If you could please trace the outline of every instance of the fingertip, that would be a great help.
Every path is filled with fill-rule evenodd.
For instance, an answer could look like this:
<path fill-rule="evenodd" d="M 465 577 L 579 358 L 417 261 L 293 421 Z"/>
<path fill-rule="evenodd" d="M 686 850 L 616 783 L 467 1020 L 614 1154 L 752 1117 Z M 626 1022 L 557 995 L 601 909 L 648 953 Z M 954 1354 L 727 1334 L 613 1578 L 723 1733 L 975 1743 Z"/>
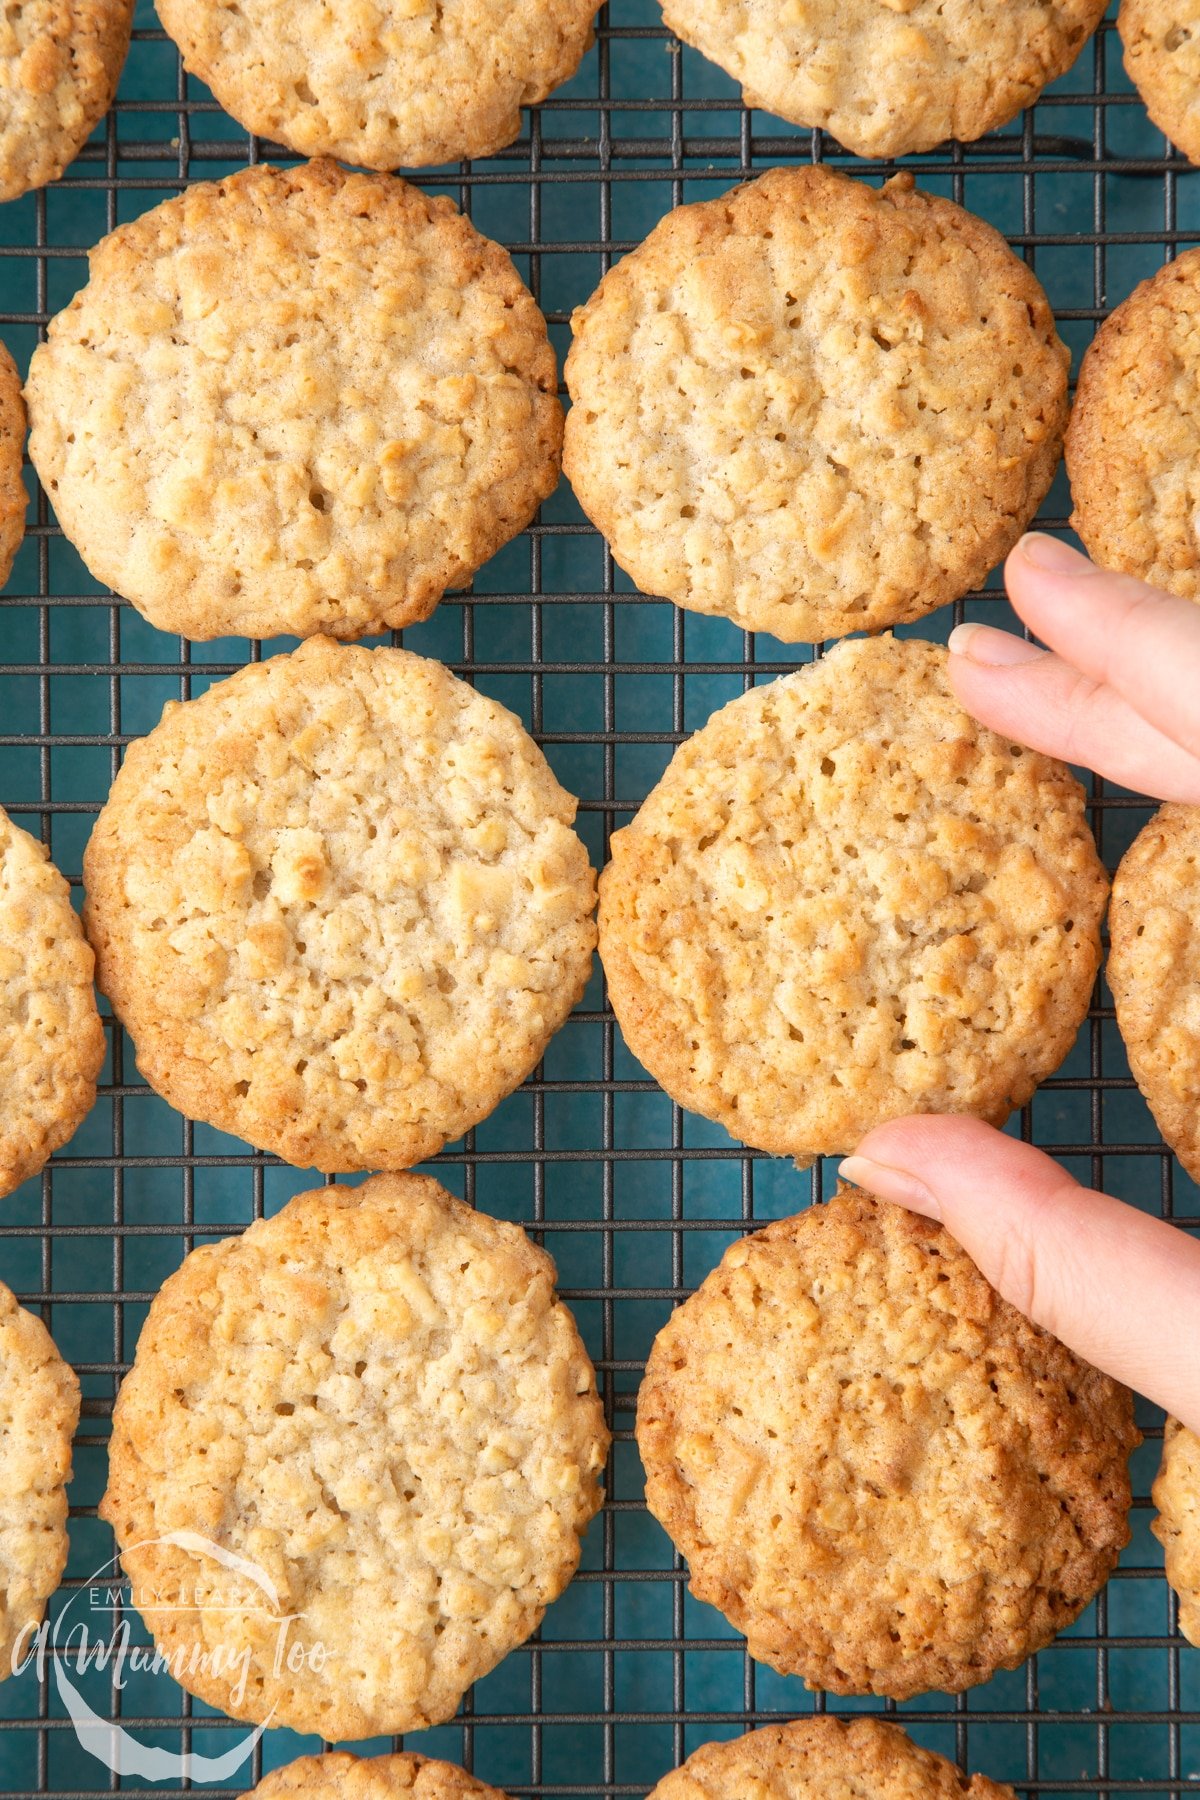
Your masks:
<path fill-rule="evenodd" d="M 986 725 L 991 725 L 989 702 L 992 698 L 992 690 L 996 685 L 986 664 L 980 663 L 961 646 L 951 641 L 947 671 L 950 684 L 956 698 L 965 711 Z M 978 628 L 961 627 L 956 629 L 966 630 Z"/>
<path fill-rule="evenodd" d="M 1043 651 L 1019 637 L 982 626 L 970 641 L 970 654 L 953 653 L 948 659 L 947 672 L 951 690 L 964 711 L 983 725 L 1015 742 L 1051 755 L 1062 755 L 1064 708 L 1061 689 L 1076 679 L 1051 652 Z M 1003 641 L 998 655 L 989 643 L 981 643 L 980 636 Z"/>
<path fill-rule="evenodd" d="M 927 1113 L 910 1115 L 888 1121 L 872 1129 L 855 1148 L 854 1155 L 916 1171 L 932 1160 L 940 1166 L 943 1160 L 970 1156 L 981 1151 L 1003 1135 L 986 1122 L 970 1116 Z"/>
<path fill-rule="evenodd" d="M 1107 574 L 1080 552 L 1060 539 L 1038 530 L 1024 534 L 1009 554 L 1004 565 L 1004 583 L 1010 602 L 1021 619 L 1036 621 L 1041 635 L 1045 635 L 1047 622 L 1051 627 L 1075 591 L 1075 584 L 1082 579 Z M 1055 642 L 1051 628 L 1048 641 Z"/>
<path fill-rule="evenodd" d="M 895 1195 L 900 1203 L 939 1219 L 1002 1295 L 1030 1317 L 1068 1340 L 1078 1321 L 1079 1284 L 1074 1277 L 1073 1229 L 1067 1223 L 1085 1194 L 1057 1162 L 1040 1150 L 973 1117 L 912 1116 L 877 1128 L 865 1138 L 849 1161 L 903 1169 L 934 1197 L 930 1208 Z"/>
<path fill-rule="evenodd" d="M 1163 620 L 1181 620 L 1183 629 L 1196 626 L 1194 603 L 1163 591 L 1133 574 L 1100 566 L 1075 548 L 1043 532 L 1027 532 L 1010 553 L 1005 563 L 1004 576 L 1009 599 L 1021 619 L 1044 640 L 1086 673 L 1109 678 L 1104 652 L 1111 652 L 1115 635 L 1129 622 L 1128 614 L 1137 613 L 1139 637 L 1145 634 L 1144 611 L 1148 604 Z M 1120 673 L 1119 659 L 1114 674 Z"/>
<path fill-rule="evenodd" d="M 1072 1184 L 1070 1176 L 1046 1153 L 975 1117 L 951 1115 L 919 1114 L 891 1121 L 866 1134 L 849 1161 L 863 1161 L 877 1167 L 900 1172 L 929 1193 L 946 1223 L 978 1211 L 979 1198 L 987 1194 L 989 1213 L 1009 1209 L 1016 1203 Z M 902 1204 L 916 1204 L 888 1193 Z"/>
<path fill-rule="evenodd" d="M 1014 667 L 1041 660 L 1049 653 L 1015 634 L 974 622 L 967 622 L 954 628 L 948 640 L 950 656 L 984 667 Z"/>
<path fill-rule="evenodd" d="M 1034 530 L 1025 533 L 1010 552 L 1006 566 L 1016 571 L 1027 568 L 1039 573 L 1077 577 L 1103 573 L 1086 555 L 1060 539 L 1044 532 Z"/>
<path fill-rule="evenodd" d="M 841 1179 L 883 1199 L 939 1221 L 942 1215 L 938 1199 L 920 1178 L 905 1168 L 884 1164 L 856 1152 L 840 1163 L 838 1173 Z"/>
<path fill-rule="evenodd" d="M 999 1135 L 992 1128 L 975 1119 L 940 1115 L 913 1115 L 876 1126 L 839 1165 L 840 1178 L 893 1203 L 944 1223 L 955 1210 L 963 1187 L 957 1172 L 971 1167 L 980 1154 L 981 1143 Z"/>

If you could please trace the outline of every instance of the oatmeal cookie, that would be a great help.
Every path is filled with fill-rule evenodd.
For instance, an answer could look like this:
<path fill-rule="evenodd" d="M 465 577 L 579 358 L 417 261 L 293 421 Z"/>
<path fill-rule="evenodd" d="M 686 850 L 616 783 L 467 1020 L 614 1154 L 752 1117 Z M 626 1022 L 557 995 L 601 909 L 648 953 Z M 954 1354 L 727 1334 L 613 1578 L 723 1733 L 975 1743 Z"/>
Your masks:
<path fill-rule="evenodd" d="M 898 1800 L 1015 1800 L 1012 1789 L 977 1775 L 968 1778 L 942 1757 L 917 1746 L 898 1725 L 867 1716 L 852 1720 L 825 1715 L 760 1729 L 735 1740 L 706 1743 L 658 1783 L 648 1800 L 753 1800 Z"/>
<path fill-rule="evenodd" d="M 508 1800 L 499 1790 L 487 1785 L 457 1765 L 411 1753 L 392 1753 L 364 1759 L 343 1751 L 304 1757 L 267 1774 L 249 1794 L 246 1800 Z"/>
<path fill-rule="evenodd" d="M 72 1473 L 72 1440 L 80 1412 L 79 1382 L 73 1370 L 63 1361 L 42 1321 L 19 1306 L 10 1290 L 0 1282 L 0 1680 L 8 1677 L 30 1649 L 30 1634 L 43 1617 L 47 1601 L 59 1585 L 68 1555 L 68 1506 L 66 1488 Z"/>
<path fill-rule="evenodd" d="M 680 750 L 631 823 L 613 835 L 610 862 L 600 881 L 600 948 L 612 1004 L 628 1046 L 673 1098 L 758 1148 L 799 1159 L 849 1152 L 873 1125 L 913 1112 L 969 1113 L 1001 1124 L 1063 1060 L 1085 1015 L 1098 965 L 1107 883 L 1085 817 L 1085 793 L 1064 766 L 994 734 L 968 717 L 950 691 L 942 647 L 884 637 L 846 642 L 813 666 L 751 691 L 723 708 Z"/>
<path fill-rule="evenodd" d="M 112 104 L 130 42 L 135 0 L 12 0 L 0 10 L 0 201 L 8 201 L 60 178 Z"/>
<path fill-rule="evenodd" d="M 1200 600 L 1200 248 L 1185 252 L 1143 283 L 1102 324 L 1083 358 L 1066 443 L 1066 458 L 1074 505 L 1071 522 L 1093 559 L 1105 568 L 1131 574 L 1184 598 Z"/>
<path fill-rule="evenodd" d="M 187 190 L 109 235 L 90 256 L 90 281 L 54 321 L 32 360 L 27 388 L 31 455 L 63 528 L 94 575 L 131 601 L 154 625 L 195 638 L 325 634 L 349 639 L 427 618 L 447 587 L 461 583 L 526 524 L 558 480 L 562 416 L 545 322 L 505 251 L 479 234 L 446 198 L 432 198 L 396 178 L 349 173 L 327 160 L 284 171 L 260 165 Z"/>
<path fill-rule="evenodd" d="M 130 748 L 85 851 L 85 923 L 97 955 L 98 981 L 135 1041 L 140 1071 L 171 1105 L 297 1163 L 329 1172 L 412 1166 L 479 1121 L 532 1070 L 586 985 L 594 946 L 594 874 L 572 824 L 576 807 L 517 718 L 434 662 L 394 648 L 369 651 L 314 637 L 294 653 L 249 666 L 192 701 L 167 707 L 160 725 Z"/>
<path fill-rule="evenodd" d="M 465 1689 L 529 1636 L 577 1568 L 581 1534 L 599 1506 L 608 1438 L 592 1368 L 570 1313 L 554 1295 L 555 1266 L 518 1226 L 478 1214 L 424 1176 L 383 1174 L 354 1189 L 327 1187 L 300 1196 L 243 1234 L 192 1252 L 155 1298 L 114 1413 L 109 1482 L 100 1513 L 114 1528 L 136 1601 L 168 1665 L 187 1690 L 234 1717 L 343 1741 L 414 1730 L 449 1719 Z"/>
<path fill-rule="evenodd" d="M 1124 854 L 1113 883 L 1107 980 L 1113 994 L 1118 1025 L 1133 1074 L 1165 1140 L 1193 1179 L 1200 1180 L 1200 808 L 1178 804 L 1164 805 Z"/>
<path fill-rule="evenodd" d="M 40 1171 L 53 1152 L 70 1139 L 95 1102 L 96 1080 L 105 1056 L 105 1039 L 93 988 L 94 958 L 71 902 L 68 883 L 50 861 L 44 847 L 0 810 L 0 1197 Z"/>
<path fill-rule="evenodd" d="M 179 46 L 186 68 L 208 85 L 224 108 L 246 128 L 304 155 L 330 154 L 379 171 L 490 156 L 519 136 L 521 107 L 538 104 L 575 73 L 589 45 L 599 0 L 351 0 L 238 0 L 158 0 L 159 17 Z"/>
<path fill-rule="evenodd" d="M 959 1692 L 1017 1665 L 1077 1617 L 1105 1582 L 1129 1536 L 1130 1481 L 1125 1460 L 1139 1440 L 1129 1394 L 1004 1302 L 942 1226 L 843 1186 L 835 1199 L 737 1242 L 656 1337 L 638 1400 L 637 1429 L 649 1507 L 690 1564 L 690 1589 L 746 1634 L 751 1656 L 837 1694 L 877 1693 L 902 1700 L 930 1690 Z"/>
<path fill-rule="evenodd" d="M 22 475 L 22 465 L 26 423 L 26 414 L 18 370 L 6 347 L 0 343 L 0 587 L 7 580 L 24 537 L 28 498 Z"/>
<path fill-rule="evenodd" d="M 1200 163 L 1200 4 L 1195 0 L 1122 0 L 1117 22 L 1124 49 L 1124 65 L 1154 123 L 1194 163 Z"/>
<path fill-rule="evenodd" d="M 1174 1419 L 1166 1419 L 1161 1464 L 1151 1495 L 1159 1514 L 1150 1527 L 1163 1546 L 1166 1578 L 1179 1600 L 1179 1630 L 1190 1643 L 1200 1648 L 1200 1437 Z"/>
<path fill-rule="evenodd" d="M 665 21 L 679 37 L 702 52 L 742 85 L 744 101 L 799 125 L 826 129 L 846 148 L 864 157 L 892 157 L 930 150 L 951 137 L 970 142 L 1009 122 L 1070 67 L 1103 16 L 1108 0 L 662 0 Z"/>
<path fill-rule="evenodd" d="M 573 319 L 574 340 L 564 371 L 573 403 L 567 419 L 564 464 L 580 503 L 641 589 L 792 642 L 818 640 L 917 618 L 979 586 L 1031 521 L 1057 467 L 1066 420 L 1068 356 L 1037 278 L 990 226 L 947 200 L 916 190 L 907 174 L 877 188 L 821 167 L 777 169 L 712 201 L 679 207 L 610 272 Z"/>

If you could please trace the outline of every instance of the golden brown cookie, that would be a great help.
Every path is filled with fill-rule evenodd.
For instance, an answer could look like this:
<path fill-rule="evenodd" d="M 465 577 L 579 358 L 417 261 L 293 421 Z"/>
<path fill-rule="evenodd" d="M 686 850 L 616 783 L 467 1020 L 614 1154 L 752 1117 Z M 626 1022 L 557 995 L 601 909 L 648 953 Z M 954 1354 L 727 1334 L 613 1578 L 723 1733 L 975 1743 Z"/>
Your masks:
<path fill-rule="evenodd" d="M 348 173 L 327 160 L 284 171 L 258 165 L 219 182 L 197 184 L 110 235 L 91 255 L 89 283 L 50 324 L 47 343 L 34 352 L 27 389 L 33 459 L 63 527 L 94 575 L 130 600 L 155 624 L 194 638 L 324 633 L 347 639 L 427 618 L 446 588 L 462 582 L 527 523 L 558 480 L 562 419 L 545 322 L 505 251 L 479 234 L 451 204 L 390 177 Z"/>
<path fill-rule="evenodd" d="M 0 11 L 0 201 L 10 200 L 60 177 L 112 104 L 129 45 L 135 0 L 10 0 Z"/>
<path fill-rule="evenodd" d="M 1066 422 L 1068 358 L 1039 282 L 992 227 L 948 201 L 917 190 L 905 174 L 879 189 L 821 167 L 777 169 L 712 201 L 679 207 L 606 276 L 590 302 L 575 311 L 566 378 L 573 403 L 566 426 L 564 465 L 584 510 L 610 541 L 615 558 L 644 591 L 791 641 L 811 641 L 917 618 L 979 586 L 1027 526 L 1054 477 Z"/>
<path fill-rule="evenodd" d="M 1161 1464 L 1151 1495 L 1159 1514 L 1150 1527 L 1163 1546 L 1166 1578 L 1179 1600 L 1179 1630 L 1190 1643 L 1200 1648 L 1200 1437 L 1173 1418 L 1166 1419 Z"/>
<path fill-rule="evenodd" d="M 594 876 L 572 824 L 576 807 L 517 718 L 434 662 L 394 648 L 370 651 L 316 638 L 292 653 L 247 667 L 193 701 L 168 707 L 159 726 L 130 748 L 85 852 L 86 926 L 97 954 L 98 982 L 134 1039 L 141 1073 L 174 1106 L 298 1164 L 333 1171 L 410 1167 L 481 1120 L 529 1073 L 583 991 L 592 965 Z"/>
<path fill-rule="evenodd" d="M 192 1252 L 155 1298 L 114 1412 L 109 1481 L 100 1514 L 113 1526 L 138 1606 L 174 1674 L 189 1691 L 232 1716 L 342 1740 L 415 1730 L 451 1717 L 465 1689 L 529 1636 L 576 1570 L 582 1533 L 602 1501 L 598 1480 L 609 1442 L 591 1365 L 568 1309 L 554 1296 L 555 1265 L 517 1226 L 476 1213 L 425 1176 L 383 1174 L 354 1189 L 328 1187 L 303 1194 L 244 1234 Z"/>
<path fill-rule="evenodd" d="M 45 848 L 0 810 L 0 1197 L 43 1168 L 52 1153 L 71 1138 L 96 1101 L 96 1081 L 105 1055 L 105 1039 L 93 988 L 94 959 L 71 903 L 69 885 L 48 858 Z"/>
<path fill-rule="evenodd" d="M 930 150 L 951 137 L 968 142 L 1006 124 L 1070 67 L 1104 15 L 1108 0 L 714 0 L 712 0 L 662 0 L 665 21 L 678 36 L 710 58 L 742 85 L 744 102 L 803 126 L 826 128 L 845 148 L 865 157 L 892 157 Z"/>
<path fill-rule="evenodd" d="M 592 22 L 600 0 L 358 0 L 349 18 L 326 0 L 240 0 L 235 7 L 218 0 L 159 0 L 160 17 L 180 48 L 186 68 L 210 86 L 222 106 L 249 130 L 284 144 L 301 155 L 329 154 L 382 171 L 492 155 L 520 135 L 522 107 L 536 104 L 573 75 L 592 40 Z"/>
<path fill-rule="evenodd" d="M 1118 1025 L 1133 1074 L 1164 1139 L 1193 1178 L 1200 1181 L 1200 808 L 1170 803 L 1162 807 L 1123 856 L 1113 881 L 1107 980 L 1113 994 Z"/>
<path fill-rule="evenodd" d="M 246 1800 L 508 1800 L 500 1791 L 484 1783 L 457 1765 L 411 1753 L 396 1753 L 361 1759 L 349 1753 L 342 1752 L 301 1758 L 267 1774 L 249 1794 Z"/>
<path fill-rule="evenodd" d="M 873 1125 L 914 1112 L 970 1113 L 1001 1124 L 1063 1060 L 1086 1013 L 1100 955 L 1099 927 L 1108 886 L 1085 817 L 1085 795 L 1064 766 L 992 733 L 969 718 L 951 693 L 941 646 L 884 637 L 843 643 L 815 665 L 751 691 L 722 709 L 680 749 L 630 825 L 615 833 L 600 887 L 600 948 L 612 1004 L 628 1046 L 674 1099 L 758 1148 L 798 1158 L 849 1152 Z"/>
<path fill-rule="evenodd" d="M 706 1743 L 656 1785 L 648 1800 L 764 1800 L 1015 1800 L 1012 1789 L 977 1775 L 968 1778 L 944 1758 L 917 1746 L 898 1725 L 867 1716 L 852 1720 L 825 1715 L 761 1729 L 730 1741 Z"/>
<path fill-rule="evenodd" d="M 1124 48 L 1124 68 L 1137 88 L 1153 122 L 1194 163 L 1200 162 L 1200 4 L 1195 0 L 1122 0 L 1117 23 Z"/>
<path fill-rule="evenodd" d="M 1130 1395 L 1004 1302 L 943 1227 L 843 1186 L 834 1200 L 737 1242 L 656 1337 L 639 1397 L 636 1436 L 646 1470 L 646 1502 L 690 1564 L 690 1589 L 746 1634 L 751 1656 L 833 1692 L 909 1697 L 929 1690 L 962 1691 L 1022 1662 L 1080 1614 L 1106 1580 L 1129 1536 L 1127 1455 L 1138 1442 Z"/>
<path fill-rule="evenodd" d="M 72 1474 L 72 1441 L 80 1410 L 79 1382 L 73 1370 L 63 1361 L 42 1321 L 19 1306 L 10 1290 L 0 1282 L 0 1680 L 9 1677 L 30 1652 L 32 1634 L 62 1576 L 68 1553 L 68 1506 L 66 1488 Z"/>
<path fill-rule="evenodd" d="M 1074 506 L 1071 522 L 1093 559 L 1105 568 L 1132 574 L 1187 599 L 1200 599 L 1200 251 L 1186 251 L 1141 285 L 1102 323 L 1084 357 L 1065 445 Z"/>
<path fill-rule="evenodd" d="M 26 427 L 26 414 L 20 378 L 15 364 L 6 347 L 0 343 L 0 586 L 7 581 L 24 536 L 28 498 L 22 474 L 23 453 Z"/>

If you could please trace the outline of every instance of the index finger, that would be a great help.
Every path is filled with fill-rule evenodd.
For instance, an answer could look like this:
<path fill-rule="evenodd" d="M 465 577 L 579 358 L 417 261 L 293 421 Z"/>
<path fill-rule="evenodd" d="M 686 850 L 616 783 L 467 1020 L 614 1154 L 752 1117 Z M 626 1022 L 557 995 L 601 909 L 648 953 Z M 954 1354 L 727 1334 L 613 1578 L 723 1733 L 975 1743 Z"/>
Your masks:
<path fill-rule="evenodd" d="M 1145 721 L 1193 755 L 1200 758 L 1200 606 L 1163 592 L 1127 575 L 1100 570 L 1078 551 L 1042 533 L 1029 533 L 1012 550 L 1005 567 L 1006 586 L 1014 608 L 1036 636 L 1090 680 L 1120 696 Z"/>
<path fill-rule="evenodd" d="M 872 1130 L 840 1168 L 843 1177 L 897 1204 L 940 1220 L 1004 1297 L 1088 1361 L 1200 1429 L 1200 1244 L 1176 1227 L 1109 1196 L 1082 1188 L 1046 1154 L 971 1118 L 927 1115 L 893 1121 Z"/>

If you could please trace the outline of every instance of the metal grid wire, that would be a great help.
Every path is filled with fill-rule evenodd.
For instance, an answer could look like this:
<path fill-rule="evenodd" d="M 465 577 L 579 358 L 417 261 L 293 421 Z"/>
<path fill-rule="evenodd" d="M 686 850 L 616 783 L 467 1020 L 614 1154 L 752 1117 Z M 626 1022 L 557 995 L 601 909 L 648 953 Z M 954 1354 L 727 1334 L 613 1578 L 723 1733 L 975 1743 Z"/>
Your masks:
<path fill-rule="evenodd" d="M 522 1220 L 549 1245 L 595 1358 L 615 1440 L 605 1511 L 588 1538 L 583 1569 L 536 1639 L 475 1688 L 456 1723 L 407 1742 L 454 1758 L 517 1794 L 641 1794 L 702 1741 L 827 1705 L 753 1662 L 717 1614 L 686 1597 L 683 1569 L 644 1507 L 631 1427 L 636 1386 L 653 1332 L 741 1230 L 819 1198 L 828 1170 L 800 1176 L 675 1108 L 624 1051 L 597 979 L 536 1075 L 482 1127 L 436 1160 L 438 1176 L 483 1208 Z M 809 657 L 633 593 L 563 488 L 531 529 L 406 640 L 519 710 L 581 806 L 582 827 L 597 862 L 681 739 L 726 698 Z M 112 1397 L 153 1291 L 190 1248 L 272 1210 L 312 1180 L 170 1111 L 138 1081 L 130 1050 L 110 1021 L 111 1051 L 97 1110 L 71 1146 L 6 1205 L 0 1224 L 0 1274 L 43 1314 L 84 1381 L 68 1577 L 54 1607 L 84 1604 L 112 1542 L 96 1517 Z M 564 351 L 570 310 L 669 207 L 785 160 L 824 158 L 855 167 L 830 141 L 741 108 L 731 83 L 664 32 L 653 0 L 609 0 L 581 75 L 528 118 L 527 135 L 501 156 L 422 179 L 452 194 L 483 230 L 509 244 Z M 1022 1669 L 957 1698 L 929 1695 L 904 1706 L 829 1700 L 830 1709 L 895 1711 L 922 1741 L 1030 1794 L 1200 1793 L 1200 1654 L 1184 1647 L 1147 1522 L 1160 1430 L 1147 1410 L 1148 1442 L 1135 1461 L 1135 1539 L 1112 1583 L 1074 1628 Z M 190 696 L 264 649 L 233 640 L 197 647 L 156 632 L 94 583 L 60 535 L 30 470 L 35 502 L 28 541 L 0 605 L 0 798 L 77 882 L 83 842 L 128 742 L 152 726 L 165 699 Z M 1108 306 L 1200 230 L 1200 196 L 1127 87 L 1109 21 L 1068 78 L 1006 134 L 916 160 L 920 180 L 991 218 L 1039 271 L 1076 358 Z M 84 276 L 83 254 L 106 231 L 187 184 L 272 153 L 240 132 L 192 81 L 143 0 L 119 104 L 62 184 L 0 211 L 0 328 L 21 361 Z M 1024 1112 L 1020 1129 L 1088 1180 L 1197 1230 L 1200 1197 L 1165 1152 L 1128 1075 L 1107 995 L 1100 993 L 1073 1057 Z M 68 1799 L 122 1785 L 80 1749 L 53 1687 L 26 1674 L 0 1688 L 0 1790 Z M 150 1742 L 213 1753 L 235 1733 L 162 1675 L 118 1688 L 98 1674 L 89 1699 Z M 1109 867 L 1147 815 L 1145 802 L 1094 783 L 1092 819 Z M 272 1732 L 234 1790 L 298 1752 L 300 1740 Z M 969 597 L 953 617 L 1004 617 L 995 591 Z M 1065 527 L 1061 477 L 1043 523 Z M 945 637 L 949 608 L 916 631 Z"/>

